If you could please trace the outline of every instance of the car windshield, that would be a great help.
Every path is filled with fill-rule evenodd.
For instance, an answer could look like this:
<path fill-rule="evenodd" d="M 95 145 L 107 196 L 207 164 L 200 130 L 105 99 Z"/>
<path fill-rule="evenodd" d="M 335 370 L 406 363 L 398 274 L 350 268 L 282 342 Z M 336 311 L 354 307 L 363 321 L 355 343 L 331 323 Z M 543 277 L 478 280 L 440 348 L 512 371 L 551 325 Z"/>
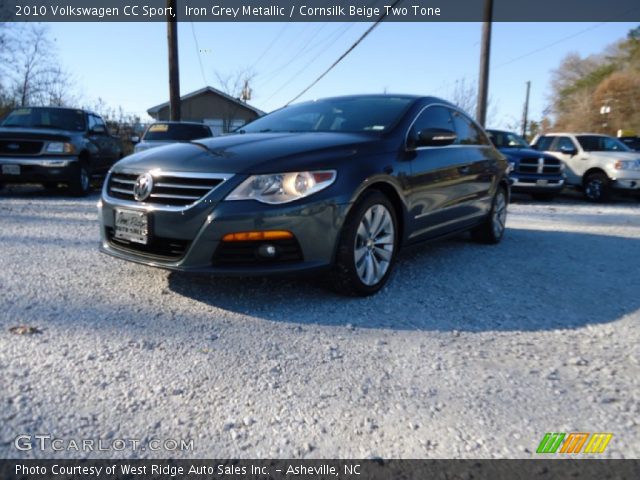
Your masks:
<path fill-rule="evenodd" d="M 150 126 L 144 135 L 143 140 L 150 141 L 189 141 L 201 138 L 212 136 L 209 128 L 206 125 L 192 124 L 155 123 Z"/>
<path fill-rule="evenodd" d="M 288 132 L 382 132 L 392 128 L 414 99 L 407 97 L 379 96 L 369 97 L 351 97 L 320 100 L 286 107 L 258 119 L 238 130 L 239 133 Z"/>
<path fill-rule="evenodd" d="M 13 111 L 5 118 L 1 125 L 3 127 L 49 128 L 70 131 L 85 131 L 85 116 L 83 111 L 79 110 L 55 108 L 21 108 Z"/>
<path fill-rule="evenodd" d="M 529 144 L 521 137 L 515 133 L 492 130 L 488 130 L 487 132 L 493 144 L 498 148 L 530 148 Z"/>
<path fill-rule="evenodd" d="M 606 136 L 596 135 L 578 135 L 576 137 L 581 146 L 584 151 L 630 151 L 630 149 L 623 143 L 615 138 Z"/>

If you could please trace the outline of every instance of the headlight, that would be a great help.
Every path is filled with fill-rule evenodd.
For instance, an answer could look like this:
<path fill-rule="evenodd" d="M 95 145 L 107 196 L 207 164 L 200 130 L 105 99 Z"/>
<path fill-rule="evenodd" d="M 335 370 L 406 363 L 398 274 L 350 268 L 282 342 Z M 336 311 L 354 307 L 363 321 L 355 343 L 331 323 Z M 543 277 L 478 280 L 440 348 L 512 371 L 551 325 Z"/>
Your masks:
<path fill-rule="evenodd" d="M 619 160 L 614 163 L 614 168 L 618 170 L 636 170 L 640 169 L 640 160 Z"/>
<path fill-rule="evenodd" d="M 72 143 L 60 142 L 51 142 L 46 145 L 45 152 L 47 153 L 70 154 L 75 153 L 75 148 Z"/>
<path fill-rule="evenodd" d="M 337 171 L 329 170 L 327 171 L 303 172 L 294 172 L 264 175 L 255 175 L 248 178 L 243 182 L 228 196 L 226 200 L 246 200 L 251 199 L 270 204 L 278 204 L 290 202 L 305 197 L 329 187 L 335 180 Z"/>

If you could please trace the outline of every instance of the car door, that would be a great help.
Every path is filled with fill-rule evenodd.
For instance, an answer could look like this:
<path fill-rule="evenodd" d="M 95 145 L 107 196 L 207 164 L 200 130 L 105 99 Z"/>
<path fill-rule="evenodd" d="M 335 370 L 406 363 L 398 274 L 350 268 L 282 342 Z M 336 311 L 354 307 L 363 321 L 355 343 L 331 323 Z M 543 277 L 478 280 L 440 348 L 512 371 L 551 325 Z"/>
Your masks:
<path fill-rule="evenodd" d="M 93 145 L 91 156 L 91 168 L 94 172 L 104 172 L 107 161 L 105 158 L 104 123 L 101 128 L 96 119 L 99 118 L 92 114 L 88 114 L 88 129 L 87 138 Z"/>
<path fill-rule="evenodd" d="M 492 144 L 482 129 L 464 113 L 455 109 L 452 113 L 453 124 L 457 135 L 456 144 L 464 148 L 467 157 L 468 166 L 459 170 L 461 176 L 459 194 L 460 192 L 461 217 L 473 221 L 476 216 L 486 215 L 491 206 L 491 189 L 497 170 L 496 162 L 502 156 Z"/>
<path fill-rule="evenodd" d="M 583 174 L 588 168 L 586 155 L 582 154 L 578 145 L 570 136 L 556 136 L 551 144 L 549 148 L 549 152 L 561 160 L 565 166 L 565 174 L 569 184 L 577 185 L 581 184 Z"/>
<path fill-rule="evenodd" d="M 467 194 L 464 183 L 465 173 L 471 166 L 466 149 L 458 144 L 442 146 L 415 146 L 419 131 L 433 128 L 455 132 L 451 109 L 444 105 L 431 105 L 424 108 L 418 115 L 410 127 L 406 139 L 407 156 L 411 166 L 408 180 L 409 192 L 407 200 L 412 224 L 410 239 L 415 240 L 437 236 L 455 229 L 464 213 L 464 199 Z"/>

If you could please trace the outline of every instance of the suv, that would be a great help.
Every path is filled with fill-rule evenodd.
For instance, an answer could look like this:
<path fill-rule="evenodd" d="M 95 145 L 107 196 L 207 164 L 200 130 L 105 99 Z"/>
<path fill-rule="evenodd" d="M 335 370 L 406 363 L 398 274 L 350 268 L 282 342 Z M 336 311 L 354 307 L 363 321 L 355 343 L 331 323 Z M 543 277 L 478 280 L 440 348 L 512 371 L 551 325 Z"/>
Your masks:
<path fill-rule="evenodd" d="M 532 145 L 538 150 L 550 153 L 558 157 L 565 165 L 565 172 L 568 184 L 581 188 L 588 199 L 595 202 L 603 202 L 610 198 L 613 190 L 640 192 L 640 153 L 631 151 L 624 143 L 613 137 L 599 134 L 550 133 L 535 137 Z"/>
<path fill-rule="evenodd" d="M 65 183 L 75 195 L 86 195 L 90 191 L 92 178 L 104 176 L 113 164 L 123 156 L 122 146 L 118 139 L 110 135 L 103 119 L 95 113 L 79 109 L 49 107 L 15 108 L 0 124 L 0 183 L 40 183 L 49 188 L 56 187 L 60 183 Z"/>
<path fill-rule="evenodd" d="M 179 142 L 187 142 L 201 138 L 213 137 L 213 134 L 209 126 L 201 123 L 191 122 L 168 122 L 157 122 L 150 125 L 147 129 L 139 142 L 137 137 L 132 137 L 132 141 L 136 144 L 134 148 L 135 153 L 152 148 Z"/>
<path fill-rule="evenodd" d="M 529 193 L 535 200 L 551 200 L 562 191 L 565 180 L 563 173 L 564 167 L 561 161 L 552 155 L 536 151 L 520 136 L 511 132 L 493 129 L 488 129 L 487 132 L 492 142 L 507 159 L 511 165 L 509 179 L 510 177 L 512 192 Z"/>

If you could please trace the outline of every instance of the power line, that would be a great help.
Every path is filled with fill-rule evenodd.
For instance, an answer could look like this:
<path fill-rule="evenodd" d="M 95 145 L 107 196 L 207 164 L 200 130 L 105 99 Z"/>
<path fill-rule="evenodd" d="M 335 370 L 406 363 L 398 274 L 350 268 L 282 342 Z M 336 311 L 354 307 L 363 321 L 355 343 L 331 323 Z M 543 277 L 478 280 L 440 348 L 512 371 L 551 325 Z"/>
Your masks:
<path fill-rule="evenodd" d="M 356 24 L 352 23 L 341 30 L 337 29 L 320 43 L 306 52 L 307 54 L 322 46 L 323 45 L 325 50 L 329 48 L 338 40 L 350 29 Z M 293 75 L 283 84 L 268 97 L 265 101 L 268 101 L 298 77 L 302 73 L 307 70 L 308 67 L 318 59 L 313 57 L 299 70 Z M 324 45 L 328 42 L 329 42 L 325 47 Z M 270 82 L 266 82 L 265 85 Z"/>
<path fill-rule="evenodd" d="M 274 45 L 279 39 L 290 24 L 287 21 L 284 25 L 273 39 L 263 51 L 256 59 L 253 63 L 253 68 L 261 62 L 265 57 L 265 56 Z"/>
<path fill-rule="evenodd" d="M 205 72 L 203 66 L 201 57 L 201 53 L 195 30 L 194 23 L 190 22 L 194 41 L 196 49 L 197 57 L 199 65 L 200 70 L 204 84 L 206 87 L 208 85 L 208 81 L 207 81 Z"/>
<path fill-rule="evenodd" d="M 358 40 L 354 43 L 328 68 L 307 87 L 295 97 L 285 104 L 285 107 L 299 98 L 315 85 L 334 68 L 352 51 L 381 23 L 387 15 L 386 12 L 394 8 L 394 7 L 403 0 L 396 0 L 380 17 L 373 25 L 362 34 Z"/>

